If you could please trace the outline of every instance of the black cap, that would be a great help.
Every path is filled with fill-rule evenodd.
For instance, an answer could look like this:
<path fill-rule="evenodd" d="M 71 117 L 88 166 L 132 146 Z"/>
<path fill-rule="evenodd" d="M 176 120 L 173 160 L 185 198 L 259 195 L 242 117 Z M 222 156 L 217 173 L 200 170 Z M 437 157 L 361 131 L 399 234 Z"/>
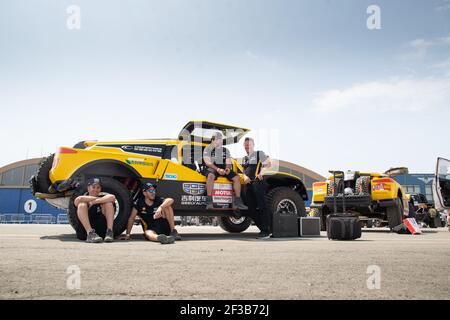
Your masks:
<path fill-rule="evenodd" d="M 157 189 L 157 186 L 156 185 L 149 182 L 145 183 L 143 183 L 142 186 L 142 190 L 145 191 L 151 188 Z"/>
<path fill-rule="evenodd" d="M 101 182 L 99 178 L 92 178 L 87 181 L 87 186 L 91 186 L 97 184 L 102 187 Z"/>

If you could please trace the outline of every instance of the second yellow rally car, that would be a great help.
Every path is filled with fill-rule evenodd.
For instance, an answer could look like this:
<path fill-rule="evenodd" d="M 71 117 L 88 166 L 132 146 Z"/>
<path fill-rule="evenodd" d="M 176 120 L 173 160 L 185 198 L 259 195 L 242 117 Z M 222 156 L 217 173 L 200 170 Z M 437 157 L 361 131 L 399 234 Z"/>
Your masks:
<path fill-rule="evenodd" d="M 347 211 L 359 214 L 362 221 L 371 218 L 387 221 L 388 226 L 392 229 L 402 224 L 404 218 L 408 213 L 408 196 L 404 191 L 399 183 L 391 177 L 408 173 L 408 169 L 403 167 L 399 168 L 393 168 L 383 173 L 348 171 L 341 174 L 337 175 L 335 180 L 332 175 L 325 181 L 313 183 L 313 192 L 311 208 L 311 215 L 320 216 L 322 221 L 322 230 L 326 230 L 326 216 L 334 211 L 334 202 L 336 193 L 336 203 L 339 211 L 343 210 L 343 197 L 345 194 L 345 203 Z"/>
<path fill-rule="evenodd" d="M 157 139 L 122 141 L 82 141 L 71 148 L 62 147 L 54 154 L 43 160 L 36 174 L 31 180 L 32 193 L 38 198 L 44 199 L 55 207 L 68 210 L 69 221 L 80 239 L 86 238 L 86 234 L 77 217 L 74 198 L 87 192 L 86 181 L 92 177 L 101 177 L 103 190 L 116 196 L 116 214 L 114 224 L 114 234 L 119 235 L 125 230 L 128 218 L 131 212 L 132 199 L 139 197 L 141 183 L 150 182 L 158 184 L 158 195 L 173 198 L 175 214 L 181 216 L 220 216 L 220 224 L 223 229 L 230 232 L 242 232 L 250 226 L 249 212 L 245 211 L 237 215 L 232 207 L 233 199 L 232 183 L 220 176 L 216 181 L 213 194 L 214 210 L 206 210 L 206 178 L 203 173 L 205 166 L 203 159 L 203 150 L 209 144 L 214 133 L 221 132 L 224 137 L 224 145 L 235 144 L 251 130 L 243 128 L 206 121 L 191 121 L 185 125 L 176 139 Z M 268 207 L 272 214 L 306 216 L 305 201 L 309 199 L 304 184 L 299 177 L 281 172 L 267 171 L 264 178 L 270 186 L 267 195 Z M 233 158 L 233 170 L 239 174 L 243 183 L 243 167 Z M 245 202 L 245 188 L 242 196 Z"/>

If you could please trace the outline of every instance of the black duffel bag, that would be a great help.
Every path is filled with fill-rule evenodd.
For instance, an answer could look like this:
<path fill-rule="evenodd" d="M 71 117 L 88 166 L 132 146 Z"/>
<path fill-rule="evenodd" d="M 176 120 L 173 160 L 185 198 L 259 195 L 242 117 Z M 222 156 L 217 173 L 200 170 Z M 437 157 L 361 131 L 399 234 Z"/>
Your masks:
<path fill-rule="evenodd" d="M 358 216 L 350 214 L 331 214 L 327 216 L 326 223 L 327 233 L 328 239 L 337 240 L 352 240 L 357 239 L 361 237 L 361 224 Z"/>

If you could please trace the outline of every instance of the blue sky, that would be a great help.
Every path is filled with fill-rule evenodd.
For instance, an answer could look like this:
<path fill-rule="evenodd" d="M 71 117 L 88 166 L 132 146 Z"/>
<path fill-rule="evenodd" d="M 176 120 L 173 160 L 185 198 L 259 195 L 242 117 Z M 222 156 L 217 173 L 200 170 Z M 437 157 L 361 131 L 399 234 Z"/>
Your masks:
<path fill-rule="evenodd" d="M 253 129 L 259 147 L 276 157 L 299 164 L 323 174 L 329 169 L 384 170 L 392 166 L 405 165 L 415 172 L 432 172 L 437 156 L 450 157 L 449 132 L 450 100 L 450 0 L 419 1 L 333 0 L 305 1 L 192 0 L 176 1 L 12 1 L 0 0 L 0 130 L 3 148 L 0 166 L 29 157 L 37 157 L 54 152 L 57 146 L 70 146 L 81 140 L 90 139 L 106 140 L 174 136 L 189 119 L 202 119 L 239 125 Z M 377 4 L 381 10 L 381 30 L 369 30 L 366 25 L 368 5 Z M 78 5 L 81 11 L 81 30 L 69 30 L 66 25 L 69 15 L 66 11 L 70 5 Z M 242 147 L 237 146 L 231 150 L 236 157 L 243 154 Z"/>

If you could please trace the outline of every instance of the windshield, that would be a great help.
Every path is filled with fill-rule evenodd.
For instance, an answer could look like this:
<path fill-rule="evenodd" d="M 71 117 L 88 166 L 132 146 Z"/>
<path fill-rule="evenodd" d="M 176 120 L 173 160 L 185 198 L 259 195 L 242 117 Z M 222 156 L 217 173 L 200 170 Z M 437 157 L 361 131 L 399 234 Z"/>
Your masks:
<path fill-rule="evenodd" d="M 215 133 L 221 133 L 224 137 L 224 141 L 231 143 L 244 132 L 244 130 L 236 129 L 225 129 L 227 130 L 211 129 L 202 128 L 196 127 L 191 133 L 195 141 L 201 142 L 210 141 L 212 137 Z"/>

